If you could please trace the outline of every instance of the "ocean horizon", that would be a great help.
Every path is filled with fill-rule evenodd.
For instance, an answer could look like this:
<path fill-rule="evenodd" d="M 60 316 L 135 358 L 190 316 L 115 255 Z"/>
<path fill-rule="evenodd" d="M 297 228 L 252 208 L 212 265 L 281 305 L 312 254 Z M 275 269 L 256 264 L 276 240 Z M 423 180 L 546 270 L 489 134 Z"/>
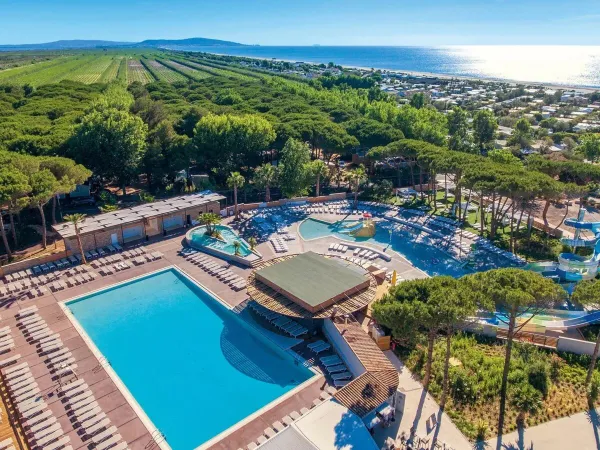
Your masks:
<path fill-rule="evenodd" d="M 195 46 L 171 48 L 175 50 L 195 51 L 215 54 L 318 63 L 333 63 L 344 66 L 382 69 L 449 76 L 534 83 L 550 85 L 595 88 L 600 86 L 600 46 L 515 45 L 449 46 L 322 46 L 226 46 L 214 47 Z"/>

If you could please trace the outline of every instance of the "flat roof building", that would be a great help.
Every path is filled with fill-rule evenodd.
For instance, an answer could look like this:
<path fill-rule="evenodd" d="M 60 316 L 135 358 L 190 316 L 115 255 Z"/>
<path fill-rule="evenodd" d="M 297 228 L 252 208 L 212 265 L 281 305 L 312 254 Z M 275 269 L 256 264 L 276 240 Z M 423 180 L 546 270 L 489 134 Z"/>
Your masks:
<path fill-rule="evenodd" d="M 226 198 L 213 192 L 208 194 L 194 194 L 176 197 L 110 212 L 86 217 L 78 226 L 84 251 L 113 244 L 123 244 L 163 234 L 194 223 L 199 215 L 206 212 L 220 213 L 220 202 Z M 68 221 L 53 226 L 54 230 L 64 239 L 67 250 L 78 252 L 74 225 Z"/>

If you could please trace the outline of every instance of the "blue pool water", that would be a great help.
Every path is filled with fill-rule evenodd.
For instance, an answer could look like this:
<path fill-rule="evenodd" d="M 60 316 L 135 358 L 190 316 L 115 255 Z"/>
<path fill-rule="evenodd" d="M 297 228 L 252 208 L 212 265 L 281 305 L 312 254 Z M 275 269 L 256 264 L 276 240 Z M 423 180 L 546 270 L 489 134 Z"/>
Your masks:
<path fill-rule="evenodd" d="M 227 253 L 233 255 L 235 254 L 235 248 L 233 244 L 236 241 L 240 243 L 239 254 L 242 256 L 247 256 L 251 254 L 251 251 L 247 243 L 242 239 L 232 230 L 229 227 L 221 225 L 216 225 L 216 229 L 220 232 L 222 240 L 216 239 L 205 234 L 206 229 L 203 225 L 192 231 L 191 236 L 192 243 L 201 246 L 209 247 L 226 252 Z"/>
<path fill-rule="evenodd" d="M 307 240 L 333 235 L 338 238 L 351 241 L 375 244 L 385 248 L 389 248 L 402 255 L 416 267 L 422 270 L 431 276 L 444 275 L 459 277 L 477 270 L 485 270 L 495 267 L 497 262 L 490 260 L 478 260 L 471 268 L 464 267 L 464 263 L 453 258 L 446 253 L 426 243 L 415 242 L 416 235 L 403 231 L 395 231 L 390 235 L 390 228 L 387 222 L 376 222 L 376 234 L 371 238 L 355 237 L 343 232 L 344 228 L 355 221 L 340 221 L 331 223 L 309 218 L 300 224 L 299 231 L 302 237 Z"/>
<path fill-rule="evenodd" d="M 247 327 L 236 314 L 227 309 L 208 293 L 200 288 L 174 269 L 170 269 L 67 303 L 69 308 L 154 424 L 166 437 L 168 443 L 175 450 L 193 449 L 279 397 L 311 377 L 312 373 L 255 331 Z"/>

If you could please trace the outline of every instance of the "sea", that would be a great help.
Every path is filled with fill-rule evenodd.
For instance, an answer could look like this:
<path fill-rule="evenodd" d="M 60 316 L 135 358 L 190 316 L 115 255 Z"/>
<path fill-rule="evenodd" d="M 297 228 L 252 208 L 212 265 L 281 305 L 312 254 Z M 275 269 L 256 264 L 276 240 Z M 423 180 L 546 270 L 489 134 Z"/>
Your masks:
<path fill-rule="evenodd" d="M 600 46 L 462 46 L 417 47 L 412 46 L 320 46 L 230 46 L 208 47 L 194 46 L 174 48 L 178 50 L 195 51 L 267 59 L 321 63 L 333 62 L 337 65 L 366 68 L 385 69 L 410 73 L 418 73 L 462 77 L 526 82 L 569 87 L 600 87 Z"/>

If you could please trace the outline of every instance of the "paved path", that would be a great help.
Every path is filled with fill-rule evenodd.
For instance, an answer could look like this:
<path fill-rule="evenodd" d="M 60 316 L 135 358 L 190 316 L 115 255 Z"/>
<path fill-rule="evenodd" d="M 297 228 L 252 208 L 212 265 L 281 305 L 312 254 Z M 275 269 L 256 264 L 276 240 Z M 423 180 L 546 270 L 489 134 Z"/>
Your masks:
<path fill-rule="evenodd" d="M 391 427 L 377 430 L 374 437 L 377 444 L 381 447 L 389 435 L 397 439 L 404 431 L 408 436 L 412 427 L 416 424 L 416 435 L 425 439 L 429 439 L 430 446 L 435 436 L 439 444 L 443 444 L 456 450 L 470 450 L 474 447 L 459 430 L 445 413 L 441 413 L 439 406 L 429 394 L 425 395 L 421 384 L 403 364 L 392 351 L 385 351 L 386 355 L 398 370 L 400 379 L 399 390 L 405 397 L 403 410 Z"/>
<path fill-rule="evenodd" d="M 600 408 L 595 411 L 583 412 L 549 422 L 536 426 L 507 434 L 502 439 L 502 450 L 564 450 L 568 449 L 585 450 L 595 450 L 600 449 Z M 494 438 L 477 448 L 489 450 L 496 449 L 498 439 Z"/>

